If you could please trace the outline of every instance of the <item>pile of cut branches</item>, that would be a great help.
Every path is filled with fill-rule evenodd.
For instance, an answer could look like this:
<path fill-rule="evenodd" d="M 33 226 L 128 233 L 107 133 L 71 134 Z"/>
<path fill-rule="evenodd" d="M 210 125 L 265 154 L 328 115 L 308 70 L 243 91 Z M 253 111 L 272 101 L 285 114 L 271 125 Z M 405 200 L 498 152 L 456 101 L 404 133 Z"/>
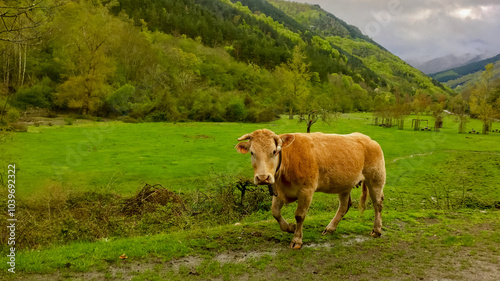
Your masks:
<path fill-rule="evenodd" d="M 180 196 L 162 186 L 161 184 L 150 185 L 146 183 L 133 197 L 124 200 L 122 212 L 127 215 L 142 215 L 143 213 L 154 212 L 158 206 L 163 206 L 170 205 L 172 208 L 175 214 L 182 215 L 186 210 L 183 201 Z"/>

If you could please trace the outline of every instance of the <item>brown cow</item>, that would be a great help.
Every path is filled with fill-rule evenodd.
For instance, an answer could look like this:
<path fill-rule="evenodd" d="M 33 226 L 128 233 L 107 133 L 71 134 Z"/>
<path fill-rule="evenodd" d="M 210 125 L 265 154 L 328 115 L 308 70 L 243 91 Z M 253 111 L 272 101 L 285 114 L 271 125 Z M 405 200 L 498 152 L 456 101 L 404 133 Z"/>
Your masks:
<path fill-rule="evenodd" d="M 266 128 L 240 137 L 238 141 L 249 140 L 248 142 L 240 142 L 235 146 L 239 153 L 251 153 L 251 159 L 254 172 L 254 184 L 263 184 L 272 186 L 269 191 L 276 193 L 272 200 L 272 213 L 283 231 L 295 233 L 289 248 L 300 249 L 302 244 L 302 228 L 306 213 L 312 201 L 313 193 L 317 191 L 327 193 L 338 194 L 340 204 L 335 216 L 322 233 L 324 235 L 335 231 L 339 222 L 348 210 L 351 204 L 351 189 L 363 181 L 362 195 L 360 201 L 360 206 L 363 211 L 366 198 L 366 194 L 368 190 L 375 209 L 374 227 L 371 235 L 378 238 L 381 234 L 382 223 L 381 216 L 383 198 L 383 189 L 386 177 L 384 157 L 381 147 L 367 136 L 360 133 L 354 133 L 347 135 L 343 135 L 316 133 L 306 134 L 298 133 L 277 135 Z M 290 203 L 298 200 L 298 205 L 295 213 L 296 225 L 286 223 L 281 214 L 281 209 L 285 203 Z"/>

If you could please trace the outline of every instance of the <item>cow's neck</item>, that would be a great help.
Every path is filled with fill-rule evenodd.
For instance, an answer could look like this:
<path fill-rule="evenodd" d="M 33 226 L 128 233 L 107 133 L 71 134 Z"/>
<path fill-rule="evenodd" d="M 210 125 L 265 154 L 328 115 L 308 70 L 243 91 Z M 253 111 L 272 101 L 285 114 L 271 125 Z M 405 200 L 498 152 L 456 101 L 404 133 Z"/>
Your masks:
<path fill-rule="evenodd" d="M 271 196 L 277 196 L 277 193 L 275 185 L 276 183 L 273 184 L 269 184 L 268 187 L 270 195 Z M 279 162 L 275 172 L 274 179 L 275 177 L 275 182 L 277 181 L 276 176 L 281 166 L 282 160 L 282 152 L 280 149 L 279 154 Z"/>

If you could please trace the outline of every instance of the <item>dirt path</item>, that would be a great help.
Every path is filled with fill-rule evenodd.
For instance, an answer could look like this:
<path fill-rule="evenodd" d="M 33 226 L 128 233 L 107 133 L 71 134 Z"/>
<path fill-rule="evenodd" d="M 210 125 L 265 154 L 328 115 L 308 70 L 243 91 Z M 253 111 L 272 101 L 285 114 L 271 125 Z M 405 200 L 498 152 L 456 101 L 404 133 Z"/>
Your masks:
<path fill-rule="evenodd" d="M 244 251 L 224 251 L 210 258 L 195 256 L 189 256 L 168 261 L 153 257 L 145 260 L 127 260 L 119 264 L 114 264 L 103 270 L 82 273 L 76 272 L 58 272 L 50 274 L 40 274 L 20 275 L 17 280 L 268 280 L 272 279 L 287 280 L 493 280 L 498 280 L 500 258 L 497 252 L 489 250 L 480 252 L 470 248 L 444 248 L 440 246 L 419 249 L 416 252 L 412 242 L 401 242 L 386 248 L 388 240 L 381 239 L 383 247 L 373 247 L 375 240 L 368 236 L 356 235 L 343 235 L 339 241 L 319 243 L 308 243 L 299 251 L 290 250 L 280 245 L 266 250 Z M 205 271 L 211 264 L 223 268 L 242 268 L 246 270 L 230 272 L 226 275 L 219 273 L 216 267 L 212 273 Z M 247 264 L 252 264 L 250 271 Z"/>

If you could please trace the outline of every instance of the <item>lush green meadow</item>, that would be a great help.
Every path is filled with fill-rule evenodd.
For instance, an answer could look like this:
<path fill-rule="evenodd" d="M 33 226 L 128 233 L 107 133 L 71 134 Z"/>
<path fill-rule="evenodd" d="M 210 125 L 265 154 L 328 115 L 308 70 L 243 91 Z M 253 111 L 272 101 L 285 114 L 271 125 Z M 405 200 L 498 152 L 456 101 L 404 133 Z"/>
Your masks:
<path fill-rule="evenodd" d="M 18 251 L 16 278 L 33 279 L 90 279 L 179 280 L 187 278 L 197 280 L 217 279 L 230 280 L 236 278 L 256 280 L 297 275 L 301 280 L 364 279 L 469 279 L 473 276 L 481 276 L 483 280 L 493 280 L 498 272 L 494 265 L 499 263 L 500 199 L 500 133 L 459 135 L 453 117 L 446 117 L 441 132 L 413 131 L 410 116 L 404 130 L 372 126 L 372 114 L 359 113 L 344 115 L 330 125 L 319 122 L 312 127 L 312 131 L 343 134 L 357 131 L 368 135 L 380 143 L 385 153 L 387 176 L 383 217 L 385 233 L 381 239 L 371 239 L 368 234 L 372 226 L 373 211 L 369 210 L 361 217 L 356 207 L 350 210 L 334 235 L 320 236 L 321 232 L 332 217 L 337 207 L 337 196 L 317 193 L 305 222 L 304 249 L 298 252 L 286 250 L 292 235 L 280 231 L 270 212 L 262 210 L 245 215 L 240 219 L 218 227 L 209 222 L 181 230 L 177 228 L 158 234 L 130 238 L 110 235 L 95 242 L 74 242 Z M 219 181 L 224 185 L 240 177 L 252 177 L 249 155 L 238 154 L 234 148 L 238 137 L 259 128 L 268 128 L 278 133 L 305 132 L 306 124 L 284 118 L 271 123 L 257 124 L 233 123 L 167 123 L 77 122 L 73 125 L 29 127 L 29 133 L 18 133 L 3 144 L 4 161 L 16 164 L 17 192 L 21 200 L 31 200 L 53 190 L 55 184 L 62 190 L 105 192 L 126 196 L 134 194 L 144 183 L 159 183 L 177 193 L 185 195 L 202 190 Z M 293 221 L 295 203 L 283 209 L 284 218 Z M 480 128 L 480 123 L 472 119 L 467 128 Z M 358 200 L 361 191 L 353 189 L 353 200 Z M 3 254 L 0 260 L 3 270 L 7 260 Z M 118 259 L 124 253 L 129 259 Z"/>
<path fill-rule="evenodd" d="M 10 143 L 5 144 L 8 161 L 16 163 L 19 181 L 23 184 L 18 191 L 21 196 L 28 196 L 55 183 L 60 184 L 64 189 L 79 190 L 106 190 L 121 194 L 133 194 L 144 182 L 152 184 L 159 183 L 173 191 L 180 192 L 203 189 L 207 182 L 221 174 L 225 175 L 249 177 L 252 173 L 248 156 L 237 153 L 234 147 L 239 136 L 260 128 L 268 128 L 278 133 L 305 132 L 305 123 L 285 118 L 271 123 L 257 124 L 235 123 L 141 123 L 134 124 L 118 122 L 82 123 L 69 126 L 54 126 L 30 127 L 29 132 L 15 135 Z M 344 134 L 354 132 L 360 132 L 368 135 L 381 144 L 385 154 L 388 175 L 386 191 L 388 200 L 402 200 L 399 204 L 412 204 L 411 200 L 424 188 L 440 190 L 451 186 L 455 191 L 461 188 L 480 196 L 484 195 L 496 201 L 500 201 L 500 194 L 494 192 L 495 182 L 499 182 L 500 132 L 487 135 L 457 134 L 457 126 L 452 117 L 445 118 L 444 127 L 440 132 L 414 131 L 411 127 L 411 117 L 407 118 L 405 130 L 373 126 L 371 114 L 345 114 L 330 125 L 320 122 L 312 126 L 314 131 Z M 468 124 L 468 128 L 480 128 L 481 124 L 475 119 Z M 431 124 L 432 118 L 424 117 Z M 410 199 L 403 196 L 410 193 Z"/>

